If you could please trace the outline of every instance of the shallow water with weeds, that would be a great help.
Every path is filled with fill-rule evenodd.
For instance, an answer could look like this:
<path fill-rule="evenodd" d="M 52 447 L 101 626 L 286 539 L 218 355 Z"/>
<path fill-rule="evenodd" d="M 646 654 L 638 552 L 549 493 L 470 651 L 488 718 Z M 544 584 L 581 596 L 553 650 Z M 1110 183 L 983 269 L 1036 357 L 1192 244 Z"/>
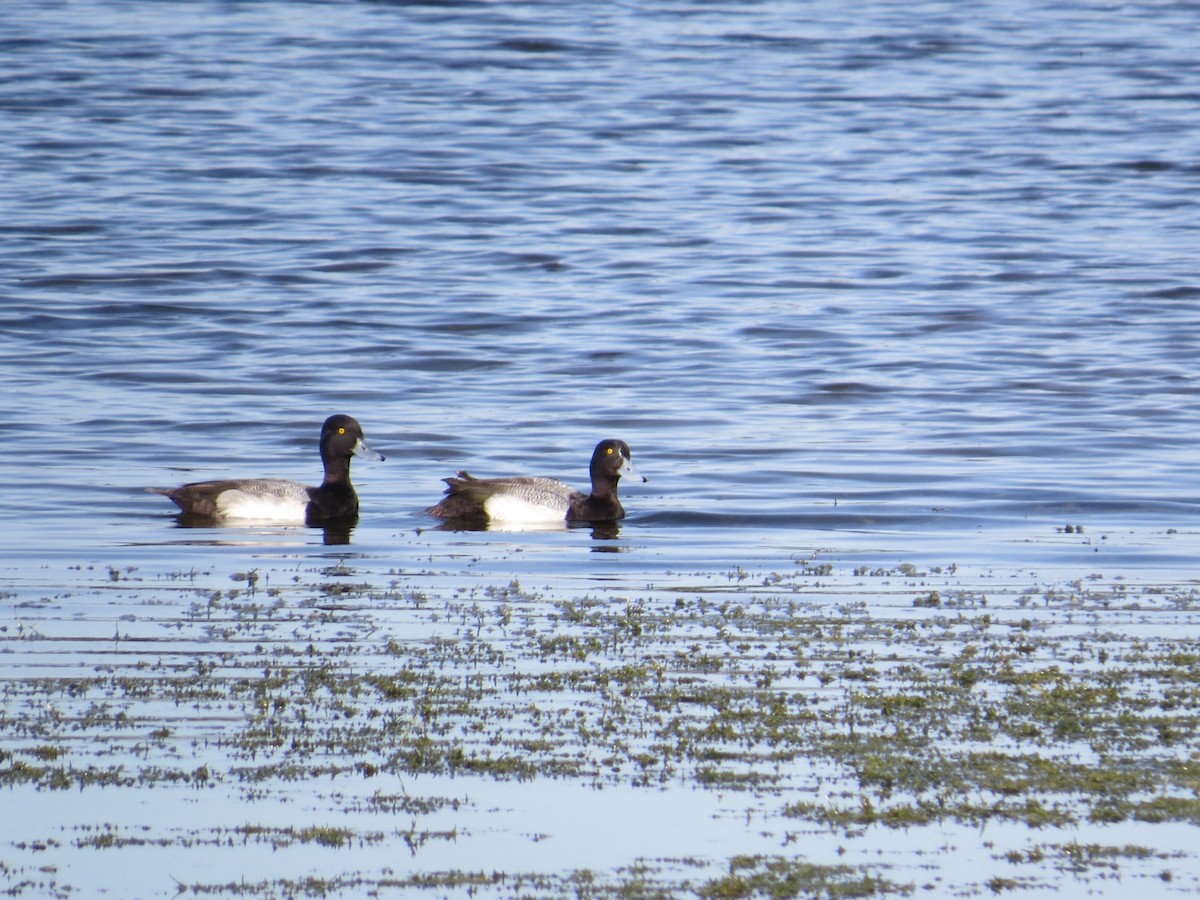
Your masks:
<path fill-rule="evenodd" d="M 403 539 L 419 565 L 396 566 L 373 552 L 253 551 L 253 567 L 179 571 L 151 566 L 45 568 L 19 586 L 0 646 L 4 667 L 0 777 L 12 815 L 3 827 L 4 888 L 16 896 L 85 896 L 99 889 L 138 895 L 341 896 L 408 891 L 436 896 L 883 896 L 1100 891 L 1114 884 L 1168 894 L 1200 886 L 1194 836 L 1200 810 L 1200 590 L 1181 576 L 1128 564 L 1138 546 L 1168 546 L 1195 536 L 1137 531 L 1092 537 L 1047 529 L 1031 546 L 1095 559 L 1084 576 L 1067 579 L 1071 567 L 980 568 L 922 558 L 889 563 L 878 549 L 829 546 L 764 555 L 724 571 L 659 564 L 671 547 L 630 529 L 598 541 L 583 530 L 523 536 L 520 553 L 501 535 L 420 530 Z M 527 552 L 580 560 L 580 570 L 552 578 L 518 562 Z"/>

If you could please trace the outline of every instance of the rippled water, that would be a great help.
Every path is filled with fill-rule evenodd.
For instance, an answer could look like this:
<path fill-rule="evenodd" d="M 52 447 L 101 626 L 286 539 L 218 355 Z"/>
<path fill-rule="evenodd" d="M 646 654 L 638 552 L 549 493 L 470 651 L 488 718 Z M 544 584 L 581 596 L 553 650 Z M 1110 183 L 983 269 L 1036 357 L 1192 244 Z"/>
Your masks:
<path fill-rule="evenodd" d="M 1188 3 L 651 3 L 80 3 L 6 3 L 0 11 L 0 378 L 6 427 L 0 567 L 7 607 L 71 588 L 73 566 L 219 571 L 355 555 L 368 570 L 418 572 L 429 562 L 578 588 L 781 565 L 818 552 L 847 565 L 912 560 L 1082 576 L 1092 567 L 1186 581 L 1195 573 L 1200 334 L 1196 8 Z M 316 433 L 332 411 L 355 414 L 388 462 L 354 467 L 364 513 L 348 548 L 328 549 L 319 530 L 181 529 L 151 486 L 237 474 L 317 479 Z M 615 538 L 579 529 L 535 536 L 442 532 L 421 514 L 455 468 L 482 475 L 545 474 L 583 484 L 591 446 L 609 435 L 627 440 L 648 483 L 623 488 L 628 517 Z M 62 620 L 89 615 L 62 601 Z"/>

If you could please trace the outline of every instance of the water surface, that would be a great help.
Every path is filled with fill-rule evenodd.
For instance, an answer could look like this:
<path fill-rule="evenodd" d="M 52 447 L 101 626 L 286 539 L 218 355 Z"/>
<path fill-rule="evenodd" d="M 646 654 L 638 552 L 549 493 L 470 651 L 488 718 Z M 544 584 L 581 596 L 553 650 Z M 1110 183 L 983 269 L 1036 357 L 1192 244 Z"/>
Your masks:
<path fill-rule="evenodd" d="M 1195 10 L 1186 4 L 764 3 L 110 3 L 7 3 L 0 12 L 0 202 L 0 378 L 7 427 L 1 562 L 4 679 L 12 688 L 91 659 L 118 672 L 161 656 L 248 666 L 256 648 L 194 627 L 196 597 L 234 590 L 252 569 L 273 581 L 290 622 L 321 601 L 325 570 L 342 564 L 376 596 L 398 581 L 408 600 L 355 601 L 351 633 L 368 648 L 364 669 L 405 668 L 404 655 L 369 656 L 391 639 L 420 646 L 470 592 L 521 584 L 533 632 L 554 632 L 553 603 L 600 597 L 664 608 L 693 593 L 745 599 L 777 575 L 820 607 L 852 601 L 883 620 L 936 615 L 912 602 L 932 588 L 915 575 L 881 583 L 857 572 L 928 572 L 1020 621 L 1034 592 L 1090 582 L 1148 592 L 1179 613 L 1096 615 L 1089 628 L 1136 627 L 1155 639 L 1194 640 L 1196 456 L 1199 345 Z M 481 809 L 513 809 L 512 821 L 439 812 L 427 830 L 461 829 L 473 839 L 428 840 L 412 867 L 617 872 L 638 857 L 705 859 L 701 882 L 738 853 L 780 853 L 779 801 L 764 794 L 710 791 L 681 776 L 685 789 L 667 803 L 617 777 L 602 843 L 570 824 L 579 779 L 512 785 L 482 777 L 409 789 Z M 319 529 L 177 527 L 170 504 L 143 488 L 238 474 L 316 479 L 319 423 L 333 411 L 355 414 L 388 462 L 354 467 L 364 512 L 347 545 L 329 545 Z M 620 530 L 508 534 L 440 530 L 422 514 L 449 473 L 552 475 L 582 486 L 591 447 L 609 435 L 627 440 L 649 484 L 624 486 Z M 136 886 L 78 848 L 55 859 L 60 891 L 174 894 L 174 879 L 267 881 L 295 875 L 296 855 L 181 853 L 175 837 L 163 863 Z M 0 863 L 26 874 L 39 860 L 18 845 L 56 833 L 68 795 L 80 829 L 108 820 L 165 833 L 149 802 L 95 787 L 66 795 L 22 785 L 10 797 L 46 815 L 0 833 Z M 194 822 L 339 822 L 344 809 L 310 785 L 273 785 L 257 808 L 236 787 L 175 798 Z M 974 889 L 1004 868 L 969 827 L 952 833 L 977 849 L 961 867 L 949 855 L 933 864 L 951 889 Z M 870 832 L 855 859 L 887 847 L 892 881 L 923 883 L 902 831 Z M 1101 844 L 1187 845 L 1177 825 L 1126 825 Z M 376 860 L 330 849 L 310 863 L 315 875 L 375 870 Z M 1170 883 L 1147 876 L 1151 890 L 1194 889 L 1200 865 L 1188 854 Z M 838 863 L 837 841 L 812 828 L 804 851 L 819 864 Z M 185 721 L 171 727 L 200 743 L 234 725 Z M 617 841 L 631 819 L 679 839 Z M 394 821 L 373 851 L 398 868 Z M 0 753 L 28 752 L 38 738 L 11 732 Z M 695 802 L 694 835 L 665 823 Z M 1011 849 L 1031 839 L 1019 829 L 985 837 Z M 1059 887 L 1058 876 L 1042 871 L 1026 891 Z M 112 640 L 142 627 L 141 645 Z M 5 699 L 6 723 L 27 714 Z"/>

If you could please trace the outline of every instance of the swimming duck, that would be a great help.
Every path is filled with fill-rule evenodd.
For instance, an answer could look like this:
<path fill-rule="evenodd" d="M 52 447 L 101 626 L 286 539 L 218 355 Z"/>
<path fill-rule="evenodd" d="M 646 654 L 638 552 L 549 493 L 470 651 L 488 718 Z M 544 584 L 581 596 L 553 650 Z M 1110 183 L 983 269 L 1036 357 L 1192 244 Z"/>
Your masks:
<path fill-rule="evenodd" d="M 603 440 L 596 446 L 590 462 L 591 494 L 586 494 L 554 479 L 543 477 L 525 477 L 477 478 L 464 471 L 458 471 L 454 477 L 444 479 L 447 485 L 444 498 L 425 512 L 441 519 L 468 519 L 510 523 L 611 521 L 623 518 L 626 513 L 617 496 L 618 482 L 623 475 L 646 481 L 633 467 L 629 445 L 620 440 Z"/>
<path fill-rule="evenodd" d="M 320 487 L 311 487 L 295 481 L 272 478 L 218 480 L 192 483 L 174 488 L 150 488 L 150 492 L 165 495 L 176 503 L 185 516 L 221 521 L 235 519 L 316 525 L 329 521 L 356 517 L 359 510 L 358 498 L 350 480 L 350 460 L 352 455 L 383 461 L 385 457 L 366 446 L 360 422 L 347 415 L 332 415 L 323 423 L 320 440 L 320 453 L 324 468 L 324 479 Z"/>

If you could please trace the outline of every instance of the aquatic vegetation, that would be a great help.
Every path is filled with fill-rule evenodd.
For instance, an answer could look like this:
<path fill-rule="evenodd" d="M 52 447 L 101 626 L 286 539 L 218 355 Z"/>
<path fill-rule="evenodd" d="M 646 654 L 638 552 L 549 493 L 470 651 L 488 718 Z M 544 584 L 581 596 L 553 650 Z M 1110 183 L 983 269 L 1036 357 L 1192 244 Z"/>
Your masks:
<path fill-rule="evenodd" d="M 899 886 L 875 875 L 862 873 L 849 866 L 821 866 L 788 857 L 736 857 L 729 861 L 729 875 L 697 887 L 696 894 L 705 900 L 753 897 L 788 898 L 801 896 L 839 898 L 899 895 L 906 896 L 914 891 L 911 885 Z"/>
<path fill-rule="evenodd" d="M 1005 603 L 994 585 L 986 597 L 954 567 L 838 570 L 828 563 L 761 575 L 748 569 L 687 584 L 569 594 L 557 588 L 529 589 L 516 579 L 475 586 L 439 585 L 437 575 L 376 574 L 344 564 L 311 572 L 236 571 L 225 579 L 242 587 L 214 589 L 218 574 L 143 581 L 139 592 L 174 583 L 174 604 L 142 605 L 85 665 L 57 671 L 33 664 L 0 681 L 0 787 L 45 792 L 168 789 L 263 798 L 315 784 L 345 784 L 341 815 L 384 817 L 385 828 L 319 820 L 176 831 L 101 826 L 72 840 L 77 849 L 218 847 L 222 841 L 340 851 L 393 844 L 414 858 L 465 835 L 447 813 L 467 814 L 472 783 L 555 783 L 661 792 L 681 786 L 744 799 L 792 842 L 799 833 L 857 840 L 872 832 L 1012 823 L 1046 834 L 1096 823 L 1200 823 L 1200 643 L 1194 630 L 1122 632 L 1118 621 L 1147 612 L 1195 615 L 1194 592 L 1082 580 L 1061 590 L 1020 585 Z M 187 884 L 192 893 L 317 895 L 396 886 L 514 895 L 534 884 L 546 896 L 674 896 L 681 888 L 701 897 L 896 895 L 913 891 L 914 876 L 877 865 L 759 853 L 681 866 L 648 859 L 637 872 L 417 872 L 401 876 L 345 872 L 311 880 Z M 995 852 L 1007 865 L 1042 865 L 1037 874 L 995 872 L 977 888 L 1010 893 L 1046 883 L 1046 864 L 1097 872 L 1109 865 L 1166 862 L 1158 856 L 1049 842 Z M 447 779 L 462 790 L 458 797 L 382 789 L 416 779 Z M 5 649 L 17 660 L 32 643 L 9 632 Z M 3 883 L 14 892 L 25 876 L 14 869 Z M 53 839 L 30 834 L 26 846 Z"/>

